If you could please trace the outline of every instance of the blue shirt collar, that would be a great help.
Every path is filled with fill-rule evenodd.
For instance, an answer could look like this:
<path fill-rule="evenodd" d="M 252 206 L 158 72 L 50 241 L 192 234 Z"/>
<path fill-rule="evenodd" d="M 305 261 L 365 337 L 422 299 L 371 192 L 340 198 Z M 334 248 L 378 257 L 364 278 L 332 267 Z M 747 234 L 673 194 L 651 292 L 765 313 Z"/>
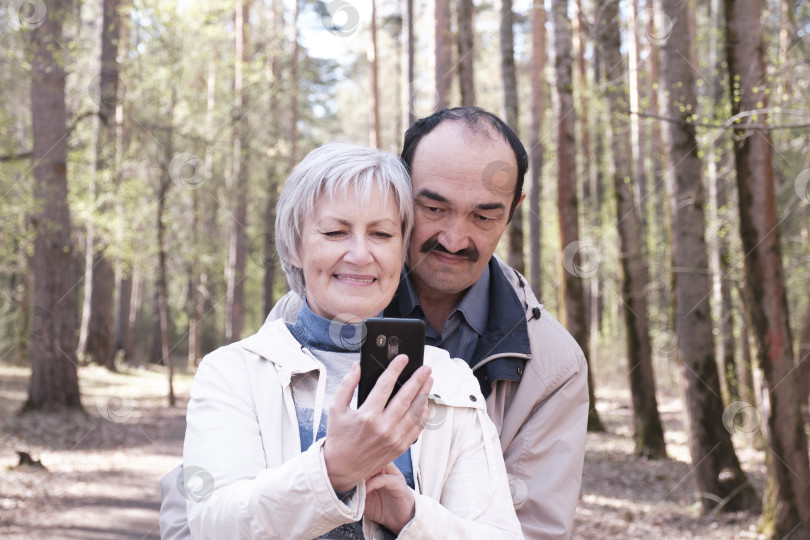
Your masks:
<path fill-rule="evenodd" d="M 472 367 L 488 356 L 513 353 L 528 356 L 530 352 L 526 311 L 503 272 L 495 257 L 492 257 L 482 277 L 488 276 L 487 280 L 479 279 L 468 292 L 467 296 L 475 287 L 474 297 L 481 291 L 477 287 L 481 286 L 486 298 L 485 308 L 478 312 L 471 310 L 474 300 L 465 309 L 475 314 L 475 324 L 480 324 L 484 330 L 472 359 L 466 359 Z M 401 280 L 394 298 L 385 312 L 386 316 L 394 317 L 415 316 L 426 319 L 414 288 L 409 279 L 407 269 L 403 269 Z M 462 303 L 467 300 L 466 295 Z"/>
<path fill-rule="evenodd" d="M 459 304 L 451 314 L 457 311 L 461 313 L 467 323 L 479 336 L 483 336 L 486 331 L 489 310 L 490 286 L 490 269 L 488 264 L 479 278 L 467 291 Z M 400 314 L 412 314 L 417 307 L 420 314 L 424 314 L 419 298 L 411 281 L 408 277 L 409 272 L 407 268 L 403 267 L 400 284 L 396 297 Z"/>

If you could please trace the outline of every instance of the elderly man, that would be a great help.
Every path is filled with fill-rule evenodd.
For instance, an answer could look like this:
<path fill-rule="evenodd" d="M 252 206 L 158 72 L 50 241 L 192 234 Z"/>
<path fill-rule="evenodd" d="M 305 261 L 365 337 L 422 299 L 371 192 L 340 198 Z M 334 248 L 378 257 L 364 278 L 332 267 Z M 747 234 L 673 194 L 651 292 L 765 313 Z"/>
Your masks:
<path fill-rule="evenodd" d="M 410 170 L 415 201 L 415 220 L 402 281 L 392 302 L 385 311 L 385 316 L 422 318 L 427 324 L 426 342 L 468 362 L 479 381 L 489 415 L 497 427 L 517 513 L 526 539 L 569 538 L 581 481 L 588 409 L 587 366 L 583 353 L 569 333 L 538 302 L 523 277 L 493 254 L 517 206 L 523 201 L 522 184 L 528 167 L 526 151 L 512 130 L 496 116 L 473 106 L 442 110 L 415 123 L 406 133 L 402 155 Z M 289 294 L 278 303 L 268 318 L 294 319 L 301 305 L 298 297 Z M 162 482 L 165 509 L 171 505 L 172 473 Z M 171 529 L 170 512 L 161 510 L 161 532 Z M 182 538 L 164 532 L 163 538 Z"/>

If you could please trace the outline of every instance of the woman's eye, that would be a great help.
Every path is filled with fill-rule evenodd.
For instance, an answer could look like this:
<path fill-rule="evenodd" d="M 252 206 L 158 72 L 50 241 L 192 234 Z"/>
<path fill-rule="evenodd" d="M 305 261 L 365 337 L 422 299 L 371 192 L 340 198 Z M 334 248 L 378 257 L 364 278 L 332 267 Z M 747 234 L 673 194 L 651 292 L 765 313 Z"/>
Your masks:
<path fill-rule="evenodd" d="M 384 232 L 375 232 L 374 235 L 375 236 L 379 238 L 393 238 L 394 235 Z"/>
<path fill-rule="evenodd" d="M 324 235 L 328 237 L 338 237 L 346 233 L 343 231 L 328 231 L 330 232 L 325 232 Z"/>

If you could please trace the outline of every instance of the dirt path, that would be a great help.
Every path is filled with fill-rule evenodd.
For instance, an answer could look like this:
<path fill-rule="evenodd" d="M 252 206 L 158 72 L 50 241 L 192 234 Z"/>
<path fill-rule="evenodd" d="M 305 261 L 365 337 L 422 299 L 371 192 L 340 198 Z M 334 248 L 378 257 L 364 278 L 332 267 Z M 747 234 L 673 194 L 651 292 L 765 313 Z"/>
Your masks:
<path fill-rule="evenodd" d="M 165 407 L 166 382 L 163 373 L 134 369 L 118 376 L 96 367 L 81 368 L 83 403 L 88 414 L 14 416 L 27 395 L 28 370 L 0 365 L 0 539 L 22 539 L 99 540 L 106 539 L 158 539 L 159 478 L 180 462 L 189 377 L 176 378 L 177 408 Z M 633 458 L 631 419 L 627 392 L 611 392 L 604 387 L 600 389 L 600 414 L 609 431 L 604 434 L 589 434 L 581 497 L 576 513 L 573 539 L 755 539 L 756 515 L 741 513 L 701 517 L 692 488 L 686 438 L 681 421 L 681 402 L 675 398 L 661 398 L 660 407 L 666 430 L 669 459 L 654 461 Z M 761 494 L 764 470 L 763 454 L 750 446 L 750 441 L 736 441 L 740 459 Z M 17 451 L 25 451 L 44 464 L 48 471 L 32 467 L 9 469 L 18 463 Z"/>
<path fill-rule="evenodd" d="M 158 484 L 160 477 L 180 462 L 185 424 L 185 410 L 189 378 L 177 379 L 178 406 L 172 409 L 165 406 L 166 381 L 163 375 L 146 370 L 133 370 L 127 375 L 113 375 L 100 368 L 83 368 L 80 376 L 86 416 L 78 413 L 57 415 L 28 414 L 21 417 L 12 414 L 24 400 L 27 371 L 7 368 L 0 368 L 0 409 L 3 413 L 0 444 L 0 516 L 0 537 L 11 539 L 156 539 L 160 537 L 157 519 L 160 498 Z M 8 470 L 19 462 L 17 451 L 27 451 L 47 468 L 24 467 Z"/>

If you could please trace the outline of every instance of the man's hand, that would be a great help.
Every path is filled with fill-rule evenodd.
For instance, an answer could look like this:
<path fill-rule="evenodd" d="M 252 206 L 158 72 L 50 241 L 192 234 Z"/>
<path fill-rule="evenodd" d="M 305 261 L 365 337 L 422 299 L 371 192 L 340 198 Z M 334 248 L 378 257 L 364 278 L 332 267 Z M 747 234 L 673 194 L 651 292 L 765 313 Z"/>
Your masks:
<path fill-rule="evenodd" d="M 405 478 L 393 463 L 389 463 L 378 473 L 366 479 L 366 499 L 364 516 L 384 526 L 392 532 L 398 535 L 402 529 L 415 516 L 415 504 L 414 493 L 407 484 Z"/>
<path fill-rule="evenodd" d="M 406 451 L 422 431 L 427 417 L 427 400 L 423 398 L 429 393 L 432 386 L 429 367 L 421 366 L 400 390 L 386 407 L 387 401 L 393 390 L 398 376 L 407 364 L 407 355 L 398 355 L 390 364 L 380 377 L 363 405 L 357 411 L 350 408 L 351 399 L 360 378 L 360 365 L 355 364 L 339 385 L 329 410 L 327 432 L 323 447 L 323 451 L 329 478 L 334 489 L 339 492 L 347 491 L 366 478 L 382 470 L 396 458 Z"/>

